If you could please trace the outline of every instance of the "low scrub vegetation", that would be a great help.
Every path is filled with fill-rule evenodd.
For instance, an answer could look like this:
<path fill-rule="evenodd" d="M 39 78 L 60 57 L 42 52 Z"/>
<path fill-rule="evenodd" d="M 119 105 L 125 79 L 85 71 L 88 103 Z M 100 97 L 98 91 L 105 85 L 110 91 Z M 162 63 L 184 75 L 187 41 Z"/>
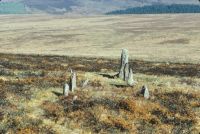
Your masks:
<path fill-rule="evenodd" d="M 136 133 L 140 134 L 153 133 L 171 134 L 199 133 L 200 129 L 198 125 L 200 122 L 200 94 L 199 90 L 200 80 L 198 75 L 199 65 L 185 64 L 177 64 L 155 63 L 140 61 L 132 61 L 129 63 L 133 66 L 134 72 L 134 78 L 138 83 L 132 87 L 126 85 L 123 81 L 114 77 L 119 63 L 115 60 L 103 59 L 87 59 L 78 60 L 76 58 L 49 56 L 29 56 L 25 57 L 21 55 L 10 55 L 0 54 L 0 61 L 1 69 L 8 70 L 9 73 L 1 73 L 0 80 L 0 133 L 15 133 L 19 134 L 36 133 L 98 133 Z M 62 91 L 63 84 L 68 83 L 70 75 L 70 68 L 76 70 L 77 74 L 77 84 L 78 88 L 67 96 L 63 96 Z M 146 83 L 150 92 L 150 99 L 145 99 L 140 93 L 141 87 Z M 86 79 L 89 79 L 87 86 L 83 88 L 82 85 Z M 109 72 L 104 71 L 109 69 Z"/>

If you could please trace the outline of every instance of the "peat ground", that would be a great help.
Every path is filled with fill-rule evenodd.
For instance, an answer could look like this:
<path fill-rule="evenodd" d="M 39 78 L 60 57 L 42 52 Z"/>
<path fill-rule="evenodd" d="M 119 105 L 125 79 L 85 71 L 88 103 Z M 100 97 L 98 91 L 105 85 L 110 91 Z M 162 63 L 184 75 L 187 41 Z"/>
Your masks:
<path fill-rule="evenodd" d="M 21 134 L 28 133 L 139 133 L 137 134 L 166 133 L 180 134 L 191 133 L 198 134 L 200 130 L 200 64 L 189 64 L 173 63 L 155 62 L 137 61 L 131 60 L 130 64 L 134 71 L 134 77 L 137 83 L 134 87 L 129 87 L 121 80 L 112 76 L 116 74 L 119 68 L 119 60 L 113 59 L 73 57 L 55 56 L 25 55 L 0 54 L 0 133 L 17 133 Z M 69 81 L 70 73 L 70 69 L 76 70 L 78 75 L 77 78 L 78 89 L 67 97 L 62 96 L 62 88 L 63 84 Z M 140 89 L 145 83 L 149 88 L 151 96 L 149 100 L 145 100 L 139 93 Z M 81 85 L 87 78 L 90 80 L 87 87 L 82 88 Z M 74 100 L 75 95 L 77 99 Z"/>

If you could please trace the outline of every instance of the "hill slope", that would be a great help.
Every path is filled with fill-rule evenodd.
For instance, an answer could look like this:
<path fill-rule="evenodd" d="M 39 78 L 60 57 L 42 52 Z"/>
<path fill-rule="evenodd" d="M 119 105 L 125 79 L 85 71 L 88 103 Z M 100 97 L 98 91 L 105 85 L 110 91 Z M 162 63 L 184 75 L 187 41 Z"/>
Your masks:
<path fill-rule="evenodd" d="M 199 4 L 198 0 L 189 0 L 191 1 L 185 0 L 141 0 L 92 0 L 50 0 L 46 1 L 36 0 L 1 0 L 0 4 L 1 3 L 7 3 L 14 2 L 23 3 L 28 11 L 28 12 L 35 13 L 41 12 L 54 13 L 59 13 L 82 14 L 87 15 L 102 14 L 116 10 L 121 10 L 133 7 L 138 7 L 151 5 L 155 5 L 162 4 L 160 5 L 173 4 Z M 19 9 L 14 7 L 10 5 L 8 10 L 14 9 L 12 10 L 17 10 Z"/>
<path fill-rule="evenodd" d="M 200 7 L 199 5 L 195 5 L 179 4 L 173 4 L 171 5 L 155 5 L 140 7 L 129 8 L 124 10 L 118 10 L 107 13 L 108 14 L 154 14 L 171 13 L 200 13 Z"/>
<path fill-rule="evenodd" d="M 21 14 L 26 12 L 26 10 L 24 4 L 20 2 L 4 2 L 0 3 L 0 14 Z"/>

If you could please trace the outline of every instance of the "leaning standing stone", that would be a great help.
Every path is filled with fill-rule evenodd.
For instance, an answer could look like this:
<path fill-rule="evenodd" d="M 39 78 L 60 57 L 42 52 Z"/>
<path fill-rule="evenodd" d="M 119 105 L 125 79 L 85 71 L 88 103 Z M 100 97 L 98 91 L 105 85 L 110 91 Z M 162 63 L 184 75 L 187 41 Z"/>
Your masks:
<path fill-rule="evenodd" d="M 83 83 L 82 88 L 84 88 L 88 85 L 89 79 L 85 80 L 87 81 L 83 81 L 85 82 Z"/>
<path fill-rule="evenodd" d="M 75 89 L 77 87 L 76 84 L 76 73 L 74 72 L 72 72 L 70 82 L 70 89 L 73 93 Z"/>
<path fill-rule="evenodd" d="M 128 56 L 129 58 L 128 54 L 128 50 L 126 49 L 122 49 L 121 60 L 121 62 L 119 74 L 119 78 L 123 79 L 124 81 L 124 70 L 125 66 L 128 62 Z"/>
<path fill-rule="evenodd" d="M 143 95 L 145 99 L 149 99 L 150 95 L 149 96 L 149 91 L 146 85 L 144 85 L 141 90 L 141 92 Z"/>
<path fill-rule="evenodd" d="M 64 96 L 68 96 L 69 94 L 69 90 L 70 92 L 69 87 L 69 85 L 67 84 L 65 84 L 63 88 L 63 94 Z"/>
<path fill-rule="evenodd" d="M 133 72 L 131 68 L 130 67 L 129 72 L 128 78 L 127 82 L 129 86 L 133 86 L 135 83 L 134 79 L 133 78 Z"/>

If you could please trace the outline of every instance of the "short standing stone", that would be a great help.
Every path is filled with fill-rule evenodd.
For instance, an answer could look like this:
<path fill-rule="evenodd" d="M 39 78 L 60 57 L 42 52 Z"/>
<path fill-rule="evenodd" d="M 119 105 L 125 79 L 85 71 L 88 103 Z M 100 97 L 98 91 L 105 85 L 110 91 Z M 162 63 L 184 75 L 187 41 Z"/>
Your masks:
<path fill-rule="evenodd" d="M 121 58 L 121 62 L 119 74 L 119 78 L 123 79 L 124 81 L 124 71 L 125 65 L 128 63 L 128 59 L 129 55 L 128 54 L 128 50 L 126 49 L 122 49 Z"/>
<path fill-rule="evenodd" d="M 133 86 L 135 83 L 134 79 L 133 78 L 133 72 L 131 68 L 130 67 L 129 72 L 128 78 L 127 82 L 129 86 Z"/>
<path fill-rule="evenodd" d="M 72 104 L 74 105 L 78 98 L 78 96 L 74 96 L 73 99 Z"/>
<path fill-rule="evenodd" d="M 73 101 L 76 101 L 78 98 L 78 96 L 74 96 L 73 99 Z"/>
<path fill-rule="evenodd" d="M 76 87 L 77 87 L 76 82 L 76 72 L 72 72 L 70 80 L 70 89 L 73 93 Z"/>
<path fill-rule="evenodd" d="M 129 76 L 129 64 L 127 62 L 124 69 L 124 81 L 127 81 Z"/>
<path fill-rule="evenodd" d="M 74 70 L 70 69 L 71 74 L 74 72 L 72 71 Z"/>
<path fill-rule="evenodd" d="M 63 94 L 64 96 L 68 96 L 69 94 L 69 90 L 70 92 L 69 87 L 69 85 L 67 84 L 65 84 L 63 88 Z"/>
<path fill-rule="evenodd" d="M 89 81 L 89 79 L 88 79 L 85 81 L 84 82 L 82 86 L 83 88 L 87 86 Z"/>
<path fill-rule="evenodd" d="M 145 99 L 149 99 L 150 95 L 149 96 L 149 91 L 146 85 L 144 85 L 141 90 L 141 95 L 142 93 Z"/>

